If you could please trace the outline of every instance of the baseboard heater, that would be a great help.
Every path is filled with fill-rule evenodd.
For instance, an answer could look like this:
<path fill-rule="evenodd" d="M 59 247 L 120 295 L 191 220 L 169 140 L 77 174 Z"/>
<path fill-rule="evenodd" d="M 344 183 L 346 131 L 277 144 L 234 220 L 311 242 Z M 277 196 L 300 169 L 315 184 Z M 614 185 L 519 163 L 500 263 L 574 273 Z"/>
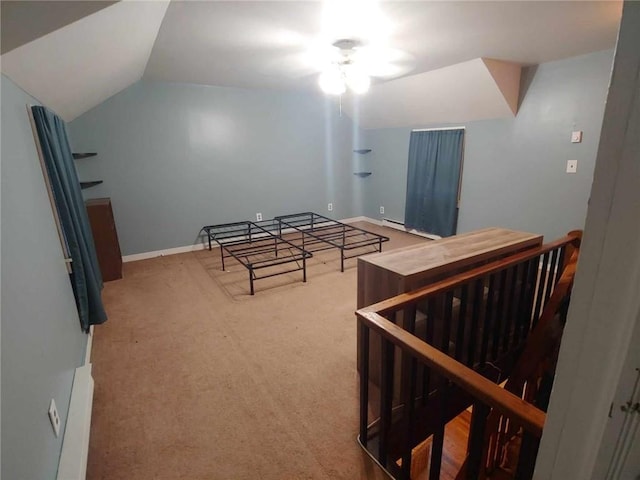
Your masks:
<path fill-rule="evenodd" d="M 387 218 L 383 218 L 383 222 L 390 223 L 396 226 L 398 226 L 402 228 L 404 231 L 405 227 L 403 222 L 392 219 Z"/>
<path fill-rule="evenodd" d="M 91 373 L 91 364 L 89 363 L 76 369 L 74 377 L 69 408 L 58 469 L 57 480 L 85 480 L 88 454 L 94 383 Z"/>
<path fill-rule="evenodd" d="M 396 220 L 387 218 L 383 218 L 382 225 L 388 227 L 393 228 L 409 233 L 427 238 L 434 240 L 441 239 L 442 237 L 432 234 L 421 232 L 415 229 L 407 229 L 404 223 Z"/>

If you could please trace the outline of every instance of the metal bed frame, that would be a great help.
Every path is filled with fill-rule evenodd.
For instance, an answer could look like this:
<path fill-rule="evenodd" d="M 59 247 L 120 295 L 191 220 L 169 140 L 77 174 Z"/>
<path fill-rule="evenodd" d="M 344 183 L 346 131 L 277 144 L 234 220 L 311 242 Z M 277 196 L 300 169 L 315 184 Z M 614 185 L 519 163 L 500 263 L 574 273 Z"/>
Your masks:
<path fill-rule="evenodd" d="M 306 282 L 306 260 L 313 256 L 310 252 L 282 238 L 280 234 L 280 223 L 273 220 L 258 222 L 246 221 L 206 226 L 202 227 L 201 231 L 207 235 L 209 250 L 212 250 L 212 242 L 217 243 L 220 247 L 222 270 L 225 270 L 225 258 L 233 258 L 246 268 L 249 272 L 250 292 L 254 296 L 254 281 L 297 271 L 303 270 L 303 282 Z M 256 272 L 260 270 L 287 264 L 295 263 L 297 267 L 261 275 Z"/>
<path fill-rule="evenodd" d="M 390 241 L 388 237 L 370 232 L 323 216 L 313 212 L 305 212 L 294 214 L 278 216 L 273 219 L 279 223 L 279 237 L 283 236 L 283 230 L 292 229 L 301 235 L 298 239 L 289 238 L 291 242 L 302 241 L 300 246 L 304 251 L 314 252 L 336 248 L 340 250 L 341 264 L 341 272 L 344 272 L 344 261 L 367 253 L 382 252 L 382 242 Z M 344 253 L 359 249 L 358 253 L 348 255 Z M 362 252 L 363 248 L 369 251 Z"/>

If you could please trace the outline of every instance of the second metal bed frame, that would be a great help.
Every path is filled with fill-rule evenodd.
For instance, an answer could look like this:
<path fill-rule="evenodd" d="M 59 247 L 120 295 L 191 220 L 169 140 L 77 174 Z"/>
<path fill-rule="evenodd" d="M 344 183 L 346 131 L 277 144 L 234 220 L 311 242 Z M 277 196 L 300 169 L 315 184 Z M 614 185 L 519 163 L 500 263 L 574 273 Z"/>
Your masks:
<path fill-rule="evenodd" d="M 352 258 L 368 253 L 381 252 L 383 242 L 389 241 L 388 237 L 370 232 L 326 217 L 313 212 L 305 212 L 294 214 L 278 216 L 273 219 L 279 223 L 279 236 L 283 236 L 283 225 L 285 230 L 289 228 L 300 234 L 301 248 L 309 252 L 314 252 L 336 248 L 340 250 L 341 266 L 341 272 L 344 272 L 344 260 Z M 345 251 L 349 252 L 355 250 L 359 252 L 349 255 L 345 255 Z M 297 242 L 297 239 L 290 238 L 290 242 Z M 363 248 L 369 251 L 362 252 Z"/>

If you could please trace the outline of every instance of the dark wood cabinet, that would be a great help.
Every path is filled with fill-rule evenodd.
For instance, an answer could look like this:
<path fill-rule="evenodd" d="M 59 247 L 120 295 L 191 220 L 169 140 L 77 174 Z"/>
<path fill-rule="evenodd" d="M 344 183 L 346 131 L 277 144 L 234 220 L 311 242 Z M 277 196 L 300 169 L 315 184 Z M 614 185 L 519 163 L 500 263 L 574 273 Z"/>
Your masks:
<path fill-rule="evenodd" d="M 94 239 L 99 264 L 104 282 L 122 278 L 122 258 L 110 200 L 109 198 L 99 198 L 85 201 L 87 211 Z"/>

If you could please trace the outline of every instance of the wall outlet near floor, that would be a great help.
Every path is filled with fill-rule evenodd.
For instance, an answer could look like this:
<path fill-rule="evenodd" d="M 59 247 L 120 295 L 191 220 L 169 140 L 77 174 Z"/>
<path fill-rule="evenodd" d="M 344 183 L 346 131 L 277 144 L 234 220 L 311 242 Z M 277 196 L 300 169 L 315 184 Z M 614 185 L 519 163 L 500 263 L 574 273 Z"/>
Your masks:
<path fill-rule="evenodd" d="M 567 163 L 566 169 L 566 173 L 576 173 L 577 171 L 577 160 L 568 160 Z"/>
<path fill-rule="evenodd" d="M 328 203 L 328 211 L 332 211 L 333 209 L 333 205 L 332 203 Z"/>
<path fill-rule="evenodd" d="M 48 411 L 48 415 L 54 432 L 55 436 L 58 437 L 60 432 L 60 426 L 61 422 L 54 399 L 52 397 Z"/>
<path fill-rule="evenodd" d="M 384 214 L 385 212 L 384 206 L 380 206 L 379 210 L 380 214 Z"/>
<path fill-rule="evenodd" d="M 262 213 L 256 213 L 256 220 L 258 221 L 262 221 Z"/>

